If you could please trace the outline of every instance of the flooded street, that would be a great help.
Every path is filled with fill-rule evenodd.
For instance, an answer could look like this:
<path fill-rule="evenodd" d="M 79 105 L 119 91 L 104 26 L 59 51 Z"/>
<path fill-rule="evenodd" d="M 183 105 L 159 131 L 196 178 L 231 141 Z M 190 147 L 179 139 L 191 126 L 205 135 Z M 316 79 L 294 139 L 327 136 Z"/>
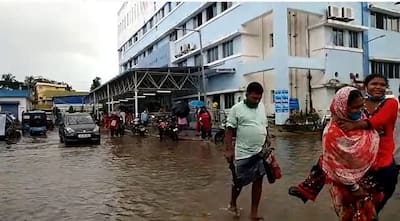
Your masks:
<path fill-rule="evenodd" d="M 98 146 L 88 146 L 66 147 L 59 143 L 57 132 L 50 132 L 47 138 L 23 138 L 18 144 L 8 145 L 0 143 L 0 221 L 35 220 L 168 220 L 235 220 L 222 209 L 228 205 L 230 189 L 230 173 L 222 154 L 222 148 L 206 142 L 183 141 L 178 143 L 168 142 L 161 143 L 155 138 L 137 138 L 128 133 L 125 137 L 110 139 L 107 134 L 102 134 L 102 143 Z M 287 195 L 288 187 L 305 177 L 310 167 L 316 160 L 321 149 L 318 135 L 297 135 L 288 137 L 277 137 L 273 143 L 277 149 L 277 156 L 283 172 L 283 179 L 270 186 L 265 180 L 260 212 L 268 220 L 284 221 L 299 220 L 309 221 L 336 220 L 326 188 L 315 203 L 304 204 L 299 200 Z M 381 220 L 399 220 L 398 207 L 400 203 L 400 191 L 398 190 L 383 212 Z M 248 220 L 251 188 L 247 187 L 239 199 L 239 205 L 243 208 L 241 220 Z"/>

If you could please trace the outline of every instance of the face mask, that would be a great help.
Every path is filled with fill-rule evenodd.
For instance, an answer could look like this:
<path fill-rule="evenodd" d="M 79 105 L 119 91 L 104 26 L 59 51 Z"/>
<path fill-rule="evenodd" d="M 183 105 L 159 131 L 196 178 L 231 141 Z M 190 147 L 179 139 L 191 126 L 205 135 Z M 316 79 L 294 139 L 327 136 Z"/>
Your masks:
<path fill-rule="evenodd" d="M 257 108 L 259 103 L 254 103 L 250 102 L 246 99 L 245 101 L 244 99 L 244 103 L 246 104 L 247 107 L 254 109 L 252 108 Z"/>
<path fill-rule="evenodd" d="M 349 118 L 354 121 L 362 119 L 361 118 L 362 114 L 361 110 L 360 112 L 354 113 L 352 113 L 348 114 Z"/>
<path fill-rule="evenodd" d="M 366 96 L 367 100 L 375 102 L 383 101 L 385 99 L 385 95 L 381 96 L 383 97 L 376 98 L 372 96 L 367 92 L 366 91 Z"/>

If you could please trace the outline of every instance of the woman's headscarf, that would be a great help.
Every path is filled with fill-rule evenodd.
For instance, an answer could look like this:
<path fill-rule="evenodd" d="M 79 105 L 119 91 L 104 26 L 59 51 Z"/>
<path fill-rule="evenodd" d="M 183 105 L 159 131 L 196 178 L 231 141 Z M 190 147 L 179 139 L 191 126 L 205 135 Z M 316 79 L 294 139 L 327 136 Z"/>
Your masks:
<path fill-rule="evenodd" d="M 375 160 L 377 154 L 379 143 L 379 134 L 374 130 L 356 130 L 348 132 L 342 131 L 336 124 L 335 120 L 331 120 L 328 124 L 324 131 L 323 138 L 323 152 L 322 167 L 328 177 L 331 181 L 338 182 L 347 185 L 351 185 L 356 183 L 361 179 L 371 166 Z M 348 105 L 347 104 L 350 92 L 358 89 L 351 87 L 344 87 L 337 92 L 334 97 L 330 107 L 332 119 L 350 120 L 347 110 Z"/>

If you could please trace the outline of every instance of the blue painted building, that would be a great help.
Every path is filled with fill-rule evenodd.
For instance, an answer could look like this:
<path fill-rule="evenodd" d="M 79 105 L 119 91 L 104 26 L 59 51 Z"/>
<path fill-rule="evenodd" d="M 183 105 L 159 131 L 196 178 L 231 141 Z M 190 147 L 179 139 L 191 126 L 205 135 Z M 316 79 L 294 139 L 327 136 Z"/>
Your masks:
<path fill-rule="evenodd" d="M 120 72 L 135 68 L 178 66 L 202 66 L 202 59 L 207 69 L 207 93 L 209 102 L 218 101 L 222 109 L 228 109 L 244 98 L 244 89 L 249 82 L 258 81 L 264 85 L 265 91 L 263 102 L 269 115 L 275 115 L 277 124 L 284 124 L 289 115 L 289 100 L 297 100 L 300 108 L 304 113 L 312 108 L 322 115 L 328 111 L 329 104 L 336 87 L 342 84 L 352 82 L 351 74 L 361 80 L 369 73 L 380 73 L 388 77 L 392 91 L 397 97 L 399 92 L 400 66 L 400 35 L 399 28 L 400 6 L 387 2 L 372 3 L 350 2 L 275 3 L 271 2 L 160 2 L 144 5 L 140 2 L 129 1 L 124 3 L 119 12 L 118 40 Z M 200 54 L 199 31 L 202 35 L 203 59 Z M 141 9 L 143 17 L 137 20 Z"/>
<path fill-rule="evenodd" d="M 30 94 L 28 90 L 18 90 L 0 89 L 0 112 L 9 112 L 13 114 L 18 120 L 22 119 L 22 112 L 25 112 L 31 109 L 32 104 L 31 103 Z"/>

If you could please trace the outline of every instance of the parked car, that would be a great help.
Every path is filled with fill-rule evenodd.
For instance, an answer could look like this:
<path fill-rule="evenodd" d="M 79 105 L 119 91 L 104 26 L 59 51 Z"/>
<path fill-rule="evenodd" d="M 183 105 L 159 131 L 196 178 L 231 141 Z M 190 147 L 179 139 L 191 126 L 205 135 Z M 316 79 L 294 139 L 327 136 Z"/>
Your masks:
<path fill-rule="evenodd" d="M 99 126 L 95 124 L 95 122 L 92 117 L 89 113 L 65 113 L 61 120 L 59 128 L 59 134 L 60 142 L 68 145 L 74 142 L 89 142 L 97 144 L 100 144 L 100 130 Z"/>

